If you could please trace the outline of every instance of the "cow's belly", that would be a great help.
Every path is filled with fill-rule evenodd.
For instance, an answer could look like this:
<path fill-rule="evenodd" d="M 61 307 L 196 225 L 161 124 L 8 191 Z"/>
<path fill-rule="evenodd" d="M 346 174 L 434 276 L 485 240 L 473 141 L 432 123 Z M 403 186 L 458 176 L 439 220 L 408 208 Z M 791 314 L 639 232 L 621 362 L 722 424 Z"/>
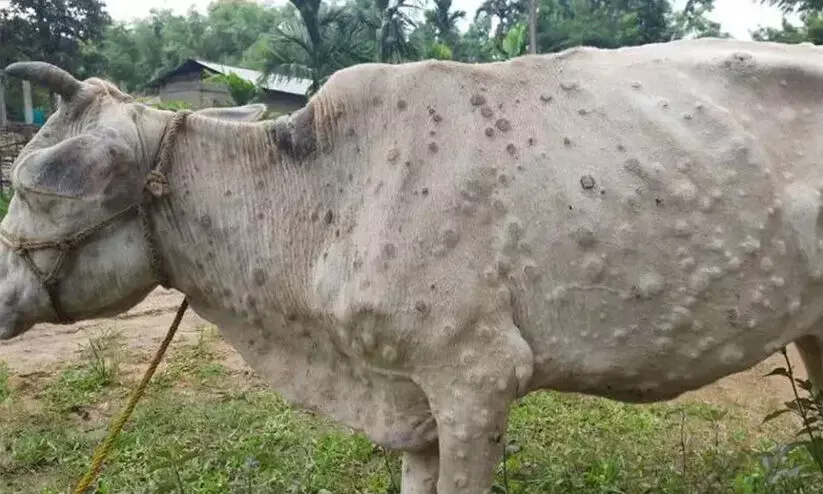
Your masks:
<path fill-rule="evenodd" d="M 678 218 L 652 224 L 629 221 L 597 224 L 598 240 L 572 235 L 552 252 L 533 254 L 532 265 L 543 267 L 544 276 L 532 280 L 524 273 L 512 278 L 520 325 L 536 356 L 535 386 L 590 393 L 631 401 L 651 401 L 668 399 L 754 365 L 803 334 L 815 331 L 815 325 L 823 316 L 823 285 L 820 274 L 821 248 L 817 240 L 817 207 L 802 212 L 790 203 L 803 200 L 789 195 L 779 214 L 762 213 L 763 225 L 751 227 L 733 217 L 746 214 L 745 209 L 709 218 L 684 236 L 677 232 Z M 811 227 L 804 225 L 804 215 L 810 215 Z M 564 250 L 575 254 L 558 255 Z"/>
<path fill-rule="evenodd" d="M 536 355 L 533 388 L 544 387 L 564 391 L 590 393 L 626 401 L 653 401 L 670 399 L 682 393 L 711 383 L 724 376 L 750 368 L 799 336 L 815 329 L 815 325 L 823 316 L 823 293 L 820 289 L 805 291 L 802 297 L 794 299 L 776 294 L 768 300 L 776 309 L 767 311 L 753 309 L 732 299 L 735 295 L 681 305 L 661 301 L 658 307 L 639 307 L 622 299 L 618 295 L 592 287 L 568 287 L 563 291 L 556 291 L 550 300 L 533 300 L 533 313 L 552 314 L 523 321 L 522 328 Z M 802 306 L 791 305 L 802 299 Z"/>
<path fill-rule="evenodd" d="M 267 318 L 263 309 L 257 326 L 228 312 L 199 307 L 193 301 L 192 306 L 201 316 L 218 326 L 227 342 L 239 352 L 245 361 L 265 382 L 291 402 L 303 408 L 316 411 L 365 434 L 375 443 L 391 449 L 410 451 L 420 450 L 437 439 L 436 426 L 426 398 L 417 385 L 403 375 L 388 375 L 370 368 L 364 361 L 341 353 L 325 329 L 305 321 L 287 321 L 281 316 L 272 313 Z"/>

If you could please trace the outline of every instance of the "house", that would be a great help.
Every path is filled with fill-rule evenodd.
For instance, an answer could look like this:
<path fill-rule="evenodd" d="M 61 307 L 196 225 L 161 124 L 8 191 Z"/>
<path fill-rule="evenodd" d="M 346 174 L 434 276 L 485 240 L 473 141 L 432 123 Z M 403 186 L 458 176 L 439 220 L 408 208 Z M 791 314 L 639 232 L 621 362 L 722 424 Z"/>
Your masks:
<path fill-rule="evenodd" d="M 271 114 L 288 114 L 303 107 L 308 101 L 306 94 L 312 82 L 304 79 L 287 79 L 283 77 L 270 77 L 263 82 L 261 72 L 244 68 L 224 65 L 197 59 L 188 59 L 184 63 L 154 79 L 147 85 L 147 94 L 163 103 L 184 102 L 196 109 L 218 106 L 227 106 L 235 104 L 225 86 L 204 81 L 207 77 L 216 74 L 234 74 L 261 87 L 263 91 L 261 102 L 267 105 Z"/>

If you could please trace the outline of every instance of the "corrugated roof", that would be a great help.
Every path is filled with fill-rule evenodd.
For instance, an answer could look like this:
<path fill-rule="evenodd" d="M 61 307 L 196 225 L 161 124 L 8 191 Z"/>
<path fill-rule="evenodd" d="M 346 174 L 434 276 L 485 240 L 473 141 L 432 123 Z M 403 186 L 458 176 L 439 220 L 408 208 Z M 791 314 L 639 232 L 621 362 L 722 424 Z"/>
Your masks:
<path fill-rule="evenodd" d="M 269 90 L 305 96 L 311 84 L 311 80 L 291 78 L 291 80 L 281 76 L 272 76 L 260 84 L 261 72 L 249 69 L 219 64 L 203 60 L 195 59 L 195 62 L 209 69 L 219 73 L 227 75 L 232 72 L 244 79 L 255 84 L 259 84 L 264 88 Z"/>

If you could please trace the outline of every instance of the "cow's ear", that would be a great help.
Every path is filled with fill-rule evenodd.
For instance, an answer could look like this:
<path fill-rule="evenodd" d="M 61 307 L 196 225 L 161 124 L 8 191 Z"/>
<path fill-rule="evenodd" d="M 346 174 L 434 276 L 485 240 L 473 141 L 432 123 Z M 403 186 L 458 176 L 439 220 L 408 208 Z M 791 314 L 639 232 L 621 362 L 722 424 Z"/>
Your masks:
<path fill-rule="evenodd" d="M 132 151 L 117 133 L 109 129 L 96 129 L 87 133 L 64 140 L 56 144 L 33 151 L 19 158 L 13 172 L 16 186 L 29 192 L 52 196 L 101 200 L 104 205 L 121 205 L 139 200 L 142 186 L 140 167 L 137 166 Z"/>
<path fill-rule="evenodd" d="M 194 114 L 207 117 L 225 120 L 244 121 L 251 122 L 260 120 L 267 109 L 266 104 L 257 103 L 255 104 L 249 104 L 241 106 L 229 107 L 221 107 L 207 108 L 195 111 Z"/>
<path fill-rule="evenodd" d="M 288 115 L 277 118 L 272 125 L 272 130 L 276 144 L 279 150 L 297 160 L 302 159 L 314 152 L 317 147 L 317 137 L 314 122 L 314 105 L 310 101 L 306 106 Z"/>

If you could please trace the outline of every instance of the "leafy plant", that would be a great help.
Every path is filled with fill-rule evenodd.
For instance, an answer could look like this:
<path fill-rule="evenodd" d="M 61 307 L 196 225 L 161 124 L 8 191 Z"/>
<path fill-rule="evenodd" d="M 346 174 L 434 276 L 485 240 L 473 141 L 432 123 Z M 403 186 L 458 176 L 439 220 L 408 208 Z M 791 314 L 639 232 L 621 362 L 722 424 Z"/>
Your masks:
<path fill-rule="evenodd" d="M 520 23 L 513 27 L 505 36 L 502 43 L 503 52 L 507 58 L 515 58 L 525 53 L 526 49 L 527 33 L 525 24 Z"/>
<path fill-rule="evenodd" d="M 811 380 L 802 380 L 795 377 L 785 347 L 781 351 L 786 362 L 786 367 L 776 367 L 765 376 L 782 376 L 790 381 L 795 399 L 784 403 L 785 407 L 768 414 L 764 419 L 764 424 L 790 412 L 799 417 L 804 427 L 797 431 L 798 440 L 791 442 L 776 449 L 772 454 L 764 456 L 763 462 L 766 472 L 765 481 L 772 486 L 787 480 L 800 480 L 819 483 L 823 474 L 823 396 L 815 388 Z M 805 461 L 789 462 L 789 455 L 797 450 L 805 451 Z M 801 398 L 798 388 L 806 393 Z"/>
<path fill-rule="evenodd" d="M 147 103 L 147 105 L 160 110 L 178 111 L 184 109 L 192 109 L 192 105 L 184 101 L 171 101 L 167 102 L 161 102 Z"/>
<path fill-rule="evenodd" d="M 254 101 L 262 94 L 262 90 L 258 85 L 243 78 L 231 71 L 229 74 L 215 74 L 208 77 L 203 81 L 206 82 L 225 85 L 232 99 L 236 105 L 245 105 Z"/>
<path fill-rule="evenodd" d="M 452 49 L 447 45 L 440 42 L 433 44 L 429 52 L 429 57 L 440 60 L 450 60 L 453 58 L 453 54 Z"/>

